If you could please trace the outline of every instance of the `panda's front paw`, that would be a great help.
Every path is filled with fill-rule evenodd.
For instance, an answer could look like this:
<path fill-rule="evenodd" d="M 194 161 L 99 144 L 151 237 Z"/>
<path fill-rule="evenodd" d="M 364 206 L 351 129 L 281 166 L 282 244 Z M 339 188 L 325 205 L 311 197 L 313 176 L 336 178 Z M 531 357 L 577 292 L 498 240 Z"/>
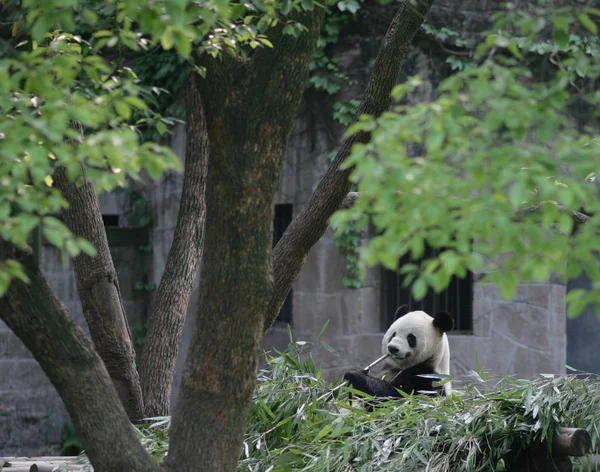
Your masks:
<path fill-rule="evenodd" d="M 354 370 L 356 371 L 351 371 L 344 374 L 344 380 L 349 382 L 351 386 L 357 390 L 364 391 L 362 392 L 368 393 L 368 382 L 369 378 L 368 374 L 364 371 Z"/>

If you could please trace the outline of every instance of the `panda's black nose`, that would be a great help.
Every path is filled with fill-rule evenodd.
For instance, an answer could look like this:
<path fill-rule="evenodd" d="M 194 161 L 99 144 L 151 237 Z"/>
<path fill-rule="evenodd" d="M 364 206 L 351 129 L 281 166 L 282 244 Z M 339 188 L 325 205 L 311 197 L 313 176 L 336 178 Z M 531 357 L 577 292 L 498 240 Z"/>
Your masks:
<path fill-rule="evenodd" d="M 388 350 L 389 354 L 393 355 L 398 353 L 399 351 L 400 350 L 396 347 L 392 346 L 388 346 Z"/>

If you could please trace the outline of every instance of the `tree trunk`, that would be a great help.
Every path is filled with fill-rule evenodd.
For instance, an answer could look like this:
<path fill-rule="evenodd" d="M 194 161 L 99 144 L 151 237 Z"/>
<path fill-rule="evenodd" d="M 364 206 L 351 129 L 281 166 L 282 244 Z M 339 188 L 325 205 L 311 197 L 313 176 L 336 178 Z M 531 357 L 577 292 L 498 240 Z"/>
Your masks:
<path fill-rule="evenodd" d="M 65 222 L 73 234 L 84 238 L 94 246 L 97 252 L 95 257 L 82 254 L 73 260 L 78 292 L 93 342 L 106 367 L 130 419 L 134 421 L 144 417 L 144 408 L 140 383 L 135 361 L 135 353 L 127 318 L 122 302 L 118 279 L 110 251 L 97 197 L 92 184 L 86 179 L 79 185 L 69 184 L 65 167 L 58 167 L 54 173 L 55 184 L 69 203 L 69 208 L 64 214 Z"/>
<path fill-rule="evenodd" d="M 70 318 L 65 308 L 55 295 L 38 267 L 20 253 L 15 256 L 14 250 L 5 243 L 0 243 L 0 253 L 9 253 L 23 263 L 31 283 L 26 284 L 15 279 L 11 283 L 7 293 L 0 301 L 0 316 L 32 353 L 60 395 L 74 424 L 83 441 L 87 455 L 96 470 L 106 472 L 138 471 L 142 472 L 158 470 L 158 466 L 145 451 L 138 440 L 103 362 L 96 352 L 92 343 Z"/>
<path fill-rule="evenodd" d="M 292 285 L 304 264 L 309 250 L 322 236 L 327 229 L 330 216 L 341 206 L 351 187 L 348 177 L 352 169 L 341 170 L 340 166 L 350 153 L 354 143 L 366 143 L 370 138 L 370 133 L 360 132 L 345 139 L 333 162 L 322 179 L 302 212 L 292 221 L 275 247 L 273 257 L 275 286 L 265 318 L 264 330 L 269 329 L 279 312 Z M 377 116 L 388 110 L 391 104 L 391 91 L 397 82 L 401 66 L 414 36 L 425 18 L 434 0 L 405 0 L 398 10 L 390 25 L 377 57 L 364 97 L 355 117 L 355 122 L 362 113 Z"/>
<path fill-rule="evenodd" d="M 281 28 L 268 35 L 275 49 L 257 51 L 249 61 L 237 61 L 224 57 L 221 62 L 212 60 L 207 68 L 207 79 L 200 82 L 209 135 L 210 151 L 206 192 L 205 252 L 202 257 L 200 299 L 195 328 L 184 368 L 180 395 L 172 417 L 170 450 L 164 468 L 174 471 L 228 472 L 236 470 L 249 407 L 255 383 L 265 312 L 273 285 L 271 261 L 272 229 L 275 195 L 279 183 L 281 160 L 297 111 L 324 14 L 320 8 L 301 18 L 309 31 L 296 38 L 281 35 Z"/>
<path fill-rule="evenodd" d="M 198 77 L 193 74 L 187 78 L 185 103 L 186 109 L 186 151 L 184 180 L 176 228 L 163 275 L 153 302 L 154 307 L 144 345 L 140 372 L 146 417 L 169 415 L 172 384 L 176 361 L 189 301 L 202 253 L 204 228 L 206 172 L 208 153 L 208 141 L 205 119 L 197 83 Z"/>

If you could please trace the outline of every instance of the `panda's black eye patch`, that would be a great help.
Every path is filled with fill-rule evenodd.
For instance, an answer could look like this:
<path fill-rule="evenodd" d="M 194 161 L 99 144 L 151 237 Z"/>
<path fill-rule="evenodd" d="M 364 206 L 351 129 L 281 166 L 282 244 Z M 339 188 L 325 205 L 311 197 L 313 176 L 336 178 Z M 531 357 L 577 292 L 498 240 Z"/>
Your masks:
<path fill-rule="evenodd" d="M 394 338 L 396 336 L 396 332 L 393 332 L 391 336 L 390 335 L 390 340 Z"/>
<path fill-rule="evenodd" d="M 417 340 L 414 334 L 410 333 L 407 336 L 407 340 L 410 348 L 415 348 L 417 344 Z"/>

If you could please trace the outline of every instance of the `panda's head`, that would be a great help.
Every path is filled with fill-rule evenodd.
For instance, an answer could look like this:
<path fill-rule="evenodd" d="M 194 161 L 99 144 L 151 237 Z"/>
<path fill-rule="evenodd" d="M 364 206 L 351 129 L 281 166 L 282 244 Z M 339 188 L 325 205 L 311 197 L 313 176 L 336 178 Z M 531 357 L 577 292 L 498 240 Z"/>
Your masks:
<path fill-rule="evenodd" d="M 445 333 L 453 328 L 453 318 L 448 312 L 439 312 L 433 317 L 422 311 L 414 311 L 406 313 L 405 307 L 401 307 L 396 311 L 395 320 L 384 335 L 382 342 L 382 353 L 389 355 L 387 363 L 401 369 L 405 369 L 424 362 L 437 361 L 444 351 L 443 345 Z"/>

